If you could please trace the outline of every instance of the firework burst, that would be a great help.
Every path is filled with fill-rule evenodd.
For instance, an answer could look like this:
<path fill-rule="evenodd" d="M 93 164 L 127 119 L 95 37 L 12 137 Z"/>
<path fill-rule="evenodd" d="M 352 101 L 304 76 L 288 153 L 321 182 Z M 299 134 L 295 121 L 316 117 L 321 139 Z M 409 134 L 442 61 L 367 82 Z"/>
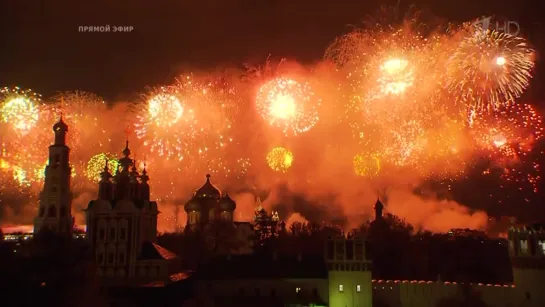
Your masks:
<path fill-rule="evenodd" d="M 256 100 L 257 109 L 265 121 L 272 126 L 275 126 L 281 129 L 285 135 L 291 134 L 296 135 L 310 130 L 319 120 L 318 111 L 320 100 L 314 93 L 308 83 L 301 83 L 289 78 L 282 77 L 271 80 L 260 87 Z"/>
<path fill-rule="evenodd" d="M 269 166 L 273 171 L 279 172 L 286 173 L 292 165 L 294 157 L 291 151 L 283 147 L 275 147 L 268 153 L 266 159 Z"/>
<path fill-rule="evenodd" d="M 232 121 L 238 110 L 238 102 L 239 98 L 234 88 L 222 78 L 201 78 L 190 75 L 184 75 L 177 79 L 173 86 L 152 89 L 146 96 L 146 102 L 138 107 L 138 120 L 135 125 L 137 137 L 142 140 L 145 150 L 149 152 L 146 158 L 151 162 L 152 171 L 161 171 L 157 168 L 162 164 L 165 168 L 176 169 L 185 172 L 188 179 L 203 172 L 236 177 L 246 172 L 246 163 L 237 163 L 237 159 L 231 155 L 231 150 L 236 143 L 231 135 Z M 163 179 L 172 182 L 167 177 Z"/>
<path fill-rule="evenodd" d="M 376 176 L 379 174 L 381 167 L 379 158 L 375 155 L 370 155 L 365 153 L 363 154 L 359 154 L 353 157 L 353 167 L 356 175 L 363 177 L 371 177 Z"/>
<path fill-rule="evenodd" d="M 108 153 L 100 153 L 91 157 L 87 163 L 86 172 L 85 170 L 85 175 L 90 181 L 95 182 L 100 181 L 100 176 L 103 171 L 105 166 L 107 165 L 110 172 L 113 173 L 118 169 L 118 161 L 116 156 L 112 154 Z"/>
<path fill-rule="evenodd" d="M 534 52 L 524 39 L 504 33 L 490 30 L 485 30 L 472 24 L 462 32 L 466 34 L 463 38 L 453 56 L 449 59 L 447 67 L 447 86 L 454 97 L 472 108 L 479 109 L 495 110 L 507 104 L 514 103 L 515 99 L 519 97 L 528 86 L 534 64 Z"/>
<path fill-rule="evenodd" d="M 1 117 L 2 121 L 12 127 L 18 134 L 26 135 L 36 126 L 39 119 L 39 109 L 41 101 L 41 96 L 35 93 L 31 90 L 24 90 L 17 87 L 13 88 L 6 88 L 8 87 L 0 89 Z"/>

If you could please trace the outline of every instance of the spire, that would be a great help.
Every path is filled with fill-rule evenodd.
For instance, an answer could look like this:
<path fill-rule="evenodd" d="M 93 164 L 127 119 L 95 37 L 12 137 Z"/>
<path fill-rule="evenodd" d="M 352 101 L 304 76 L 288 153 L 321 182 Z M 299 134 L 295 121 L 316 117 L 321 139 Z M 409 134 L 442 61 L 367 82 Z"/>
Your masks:
<path fill-rule="evenodd" d="M 128 125 L 127 127 L 124 131 L 126 136 L 126 145 L 124 150 L 123 151 L 124 156 L 127 157 L 129 156 L 131 152 L 129 148 L 129 144 L 130 128 Z"/>
<path fill-rule="evenodd" d="M 142 184 L 147 184 L 147 183 L 149 180 L 149 176 L 147 174 L 146 166 L 146 162 L 144 162 L 144 167 L 142 173 L 142 175 L 140 177 Z"/>
<path fill-rule="evenodd" d="M 131 166 L 133 166 L 133 160 L 129 157 L 131 153 L 130 149 L 129 148 L 129 142 L 127 138 L 124 150 L 122 151 L 123 155 L 123 157 L 119 159 L 119 165 L 121 168 L 121 173 L 125 173 L 126 174 L 130 172 L 131 170 Z"/>
<path fill-rule="evenodd" d="M 264 210 L 262 205 L 262 201 L 261 201 L 260 197 L 257 197 L 256 204 L 256 210 L 254 211 L 258 212 L 256 211 L 260 211 Z"/>
<path fill-rule="evenodd" d="M 130 173 L 131 180 L 132 182 L 136 182 L 138 177 L 139 177 L 139 174 L 137 170 L 136 163 L 136 159 L 134 159 L 132 165 L 132 167 Z"/>
<path fill-rule="evenodd" d="M 58 122 L 53 125 L 53 130 L 55 134 L 55 145 L 66 145 L 66 133 L 68 132 L 68 128 L 67 124 L 63 121 L 62 114 L 61 114 Z"/>
<path fill-rule="evenodd" d="M 129 142 L 127 138 L 126 143 L 126 145 L 124 150 L 122 152 L 125 157 L 126 157 L 130 156 L 131 152 L 129 148 Z"/>
<path fill-rule="evenodd" d="M 374 207 L 375 213 L 375 220 L 382 219 L 383 215 L 383 212 L 384 206 L 378 197 L 377 198 L 377 202 L 376 202 Z"/>
<path fill-rule="evenodd" d="M 103 172 L 102 171 L 100 175 L 101 177 L 101 182 L 108 182 L 109 180 L 112 176 L 109 171 L 108 165 L 109 161 L 108 159 L 105 159 L 105 163 L 104 167 Z"/>

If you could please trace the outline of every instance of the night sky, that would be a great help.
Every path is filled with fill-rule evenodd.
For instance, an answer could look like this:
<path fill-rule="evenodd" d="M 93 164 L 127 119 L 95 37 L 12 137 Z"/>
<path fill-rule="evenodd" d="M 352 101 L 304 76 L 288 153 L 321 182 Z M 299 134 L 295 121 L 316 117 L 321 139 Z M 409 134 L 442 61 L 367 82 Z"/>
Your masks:
<path fill-rule="evenodd" d="M 195 0 L 159 1 L 137 0 L 128 1 L 118 0 L 79 1 L 57 0 L 1 0 L 0 5 L 0 26 L 2 37 L 0 64 L 0 78 L 2 85 L 19 85 L 47 95 L 59 90 L 81 89 L 95 92 L 109 100 L 123 99 L 146 86 L 171 82 L 183 68 L 202 69 L 213 69 L 220 65 L 237 66 L 244 62 L 263 63 L 269 54 L 276 57 L 288 57 L 308 64 L 320 60 L 327 45 L 337 36 L 350 30 L 349 25 L 358 25 L 365 16 L 374 14 L 380 6 L 395 5 L 398 1 L 339 0 L 335 1 L 313 0 Z M 481 16 L 495 15 L 519 22 L 523 33 L 538 49 L 545 44 L 539 13 L 532 1 L 476 0 L 401 1 L 401 8 L 413 5 L 453 22 L 469 20 Z M 135 30 L 130 33 L 78 33 L 78 26 L 107 24 L 134 26 Z M 544 96 L 535 89 L 543 74 L 538 71 L 531 94 L 534 98 Z"/>
<path fill-rule="evenodd" d="M 169 83 L 184 70 L 214 70 L 220 67 L 242 67 L 242 63 L 262 64 L 269 55 L 294 59 L 304 63 L 319 62 L 327 45 L 337 36 L 350 31 L 349 25 L 358 25 L 365 16 L 373 15 L 381 5 L 395 5 L 397 1 L 338 0 L 334 1 L 314 0 L 163 0 L 159 1 L 139 0 L 97 0 L 93 1 L 55 0 L 1 0 L 0 5 L 0 85 L 28 87 L 48 97 L 57 91 L 79 89 L 97 93 L 109 101 L 126 100 L 146 86 Z M 467 21 L 482 16 L 493 15 L 518 22 L 524 35 L 541 54 L 545 48 L 545 39 L 539 6 L 534 5 L 535 1 L 476 0 L 422 0 L 418 1 L 401 1 L 400 7 L 406 8 L 412 5 L 452 22 Z M 542 89 L 545 78 L 544 64 L 538 57 L 536 73 L 531 87 L 523 99 L 541 107 L 545 93 Z M 134 26 L 132 33 L 78 33 L 78 26 L 99 26 L 108 25 Z M 533 204 L 542 208 L 541 201 Z M 523 210 L 531 215 L 532 210 Z"/>

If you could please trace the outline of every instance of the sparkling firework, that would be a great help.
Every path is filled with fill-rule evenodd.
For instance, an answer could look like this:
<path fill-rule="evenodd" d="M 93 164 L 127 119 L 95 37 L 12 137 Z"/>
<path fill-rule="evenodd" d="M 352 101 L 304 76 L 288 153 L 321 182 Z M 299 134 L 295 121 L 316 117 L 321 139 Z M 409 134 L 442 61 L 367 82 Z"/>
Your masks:
<path fill-rule="evenodd" d="M 292 165 L 293 161 L 293 153 L 287 149 L 283 147 L 275 147 L 268 153 L 266 159 L 269 166 L 272 170 L 279 172 L 286 173 Z"/>
<path fill-rule="evenodd" d="M 509 157 L 517 160 L 531 151 L 535 142 L 543 137 L 542 117 L 536 112 L 532 106 L 521 104 L 514 104 L 512 105 L 506 105 L 493 113 L 484 112 L 474 113 L 471 125 L 473 135 L 480 147 L 490 151 L 491 155 Z"/>
<path fill-rule="evenodd" d="M 85 172 L 85 176 L 90 180 L 94 182 L 98 182 L 101 178 L 101 174 L 104 170 L 107 162 L 110 173 L 114 174 L 118 168 L 118 161 L 116 156 L 112 154 L 108 153 L 100 153 L 91 157 L 87 163 L 86 171 Z"/>
<path fill-rule="evenodd" d="M 151 91 L 144 110 L 139 116 L 139 121 L 136 125 L 137 136 L 142 139 L 145 139 L 144 145 L 149 147 L 151 152 L 157 153 L 160 156 L 173 157 L 182 160 L 184 157 L 185 141 L 195 139 L 197 132 L 197 123 L 195 117 L 195 111 L 188 106 L 182 104 L 173 87 L 163 87 Z"/>
<path fill-rule="evenodd" d="M 37 124 L 39 117 L 39 106 L 41 99 L 40 95 L 32 92 L 31 90 L 23 90 L 17 87 L 13 88 L 6 88 L 1 88 L 0 93 L 1 117 L 3 122 L 8 124 L 17 132 L 23 135 L 28 134 Z"/>
<path fill-rule="evenodd" d="M 370 177 L 377 176 L 380 171 L 380 162 L 379 158 L 373 155 L 363 154 L 359 154 L 354 157 L 353 161 L 353 165 L 356 175 L 363 177 Z"/>
<path fill-rule="evenodd" d="M 188 179 L 207 173 L 228 177 L 238 177 L 246 172 L 248 164 L 236 158 L 237 154 L 233 152 L 236 148 L 236 143 L 231 135 L 232 121 L 238 110 L 239 98 L 234 88 L 221 78 L 203 78 L 190 75 L 184 75 L 177 79 L 176 84 L 172 86 L 153 89 L 146 95 L 146 103 L 139 106 L 135 128 L 137 137 L 143 141 L 146 158 L 150 163 L 150 171 L 162 173 L 166 170 L 170 171 L 175 170 L 184 172 L 184 177 Z M 169 186 L 178 179 L 166 176 L 159 179 L 165 186 Z"/>
<path fill-rule="evenodd" d="M 320 99 L 316 97 L 308 83 L 300 83 L 292 79 L 286 78 L 276 78 L 262 85 L 258 92 L 256 100 L 257 110 L 266 121 L 271 125 L 282 129 L 283 133 L 287 135 L 291 134 L 296 135 L 310 130 L 319 120 L 318 111 L 318 107 L 320 104 Z"/>
<path fill-rule="evenodd" d="M 528 45 L 524 39 L 501 32 L 486 30 L 472 24 L 465 29 L 466 34 L 453 55 L 448 62 L 447 69 L 447 86 L 455 98 L 475 109 L 495 110 L 507 104 L 515 103 L 515 99 L 519 97 L 528 86 L 534 64 L 534 52 Z"/>

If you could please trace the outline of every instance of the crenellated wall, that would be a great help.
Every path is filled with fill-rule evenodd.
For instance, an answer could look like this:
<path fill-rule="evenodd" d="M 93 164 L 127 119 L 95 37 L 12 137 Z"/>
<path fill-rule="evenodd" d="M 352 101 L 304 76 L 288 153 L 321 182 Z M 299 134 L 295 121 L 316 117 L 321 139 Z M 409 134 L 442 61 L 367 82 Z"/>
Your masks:
<path fill-rule="evenodd" d="M 372 280 L 374 301 L 389 307 L 433 307 L 440 306 L 441 301 L 452 300 L 456 300 L 462 302 L 470 297 L 484 301 L 489 307 L 512 307 L 517 306 L 514 302 L 516 297 L 515 286 L 510 285 L 461 284 L 446 282 L 418 281 L 394 281 Z"/>

